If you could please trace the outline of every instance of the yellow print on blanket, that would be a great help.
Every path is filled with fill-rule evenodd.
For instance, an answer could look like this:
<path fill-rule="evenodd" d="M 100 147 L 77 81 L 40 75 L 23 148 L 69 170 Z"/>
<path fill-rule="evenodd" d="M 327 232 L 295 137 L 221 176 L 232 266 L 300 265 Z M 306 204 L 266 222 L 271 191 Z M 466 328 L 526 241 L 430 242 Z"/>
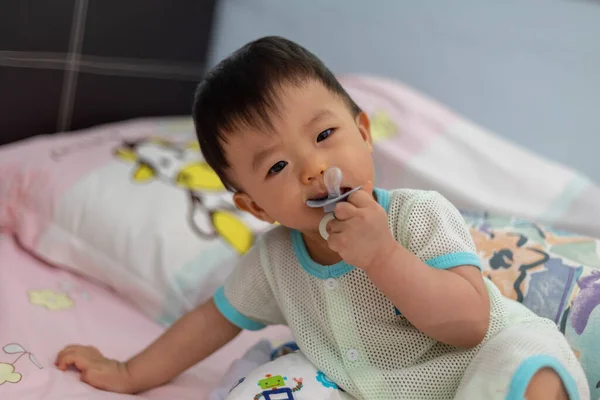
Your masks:
<path fill-rule="evenodd" d="M 139 184 L 156 180 L 163 182 L 186 192 L 189 200 L 188 220 L 192 229 L 197 235 L 206 240 L 221 238 L 240 255 L 248 251 L 254 242 L 255 234 L 252 228 L 241 216 L 234 204 L 231 195 L 226 189 L 219 177 L 203 158 L 197 141 L 191 141 L 184 143 L 177 143 L 161 138 L 145 138 L 140 140 L 124 142 L 115 149 L 115 155 L 120 159 L 133 165 L 132 177 L 133 181 Z"/>
<path fill-rule="evenodd" d="M 46 289 L 44 290 L 32 290 L 28 292 L 29 300 L 32 305 L 40 306 L 52 311 L 56 311 L 74 308 L 74 302 L 68 294 L 54 291 L 50 289 Z"/>
<path fill-rule="evenodd" d="M 397 126 L 389 117 L 386 111 L 381 110 L 375 112 L 371 117 L 371 134 L 373 142 L 378 142 L 382 140 L 390 138 L 399 134 L 399 130 Z"/>

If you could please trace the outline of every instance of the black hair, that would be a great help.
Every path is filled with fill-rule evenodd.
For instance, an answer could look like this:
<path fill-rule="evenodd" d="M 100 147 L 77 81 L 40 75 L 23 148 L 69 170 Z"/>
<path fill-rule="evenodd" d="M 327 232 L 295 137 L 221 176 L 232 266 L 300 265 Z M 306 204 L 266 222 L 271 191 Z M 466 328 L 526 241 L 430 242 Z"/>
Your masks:
<path fill-rule="evenodd" d="M 354 117 L 362 111 L 350 97 L 333 74 L 320 59 L 300 45 L 284 38 L 275 36 L 268 36 L 253 41 L 243 46 L 221 62 L 207 74 L 197 88 L 192 112 L 197 136 L 202 153 L 206 161 L 217 174 L 227 189 L 236 191 L 235 185 L 226 177 L 226 171 L 229 167 L 223 147 L 227 140 L 227 136 L 241 126 L 272 128 L 271 115 L 278 113 L 277 100 L 277 90 L 283 84 L 301 85 L 311 80 L 319 81 L 331 92 L 340 96 L 347 104 Z"/>

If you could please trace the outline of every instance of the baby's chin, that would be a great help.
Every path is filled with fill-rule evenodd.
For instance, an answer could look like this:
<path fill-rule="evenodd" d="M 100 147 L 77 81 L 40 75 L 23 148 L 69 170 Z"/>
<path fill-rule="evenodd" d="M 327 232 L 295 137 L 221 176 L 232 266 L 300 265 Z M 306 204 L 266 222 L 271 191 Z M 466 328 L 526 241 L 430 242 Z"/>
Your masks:
<path fill-rule="evenodd" d="M 280 225 L 299 231 L 304 234 L 314 234 L 319 235 L 319 224 L 321 220 L 325 214 L 322 211 L 321 214 L 316 216 L 314 215 L 308 215 L 298 218 L 279 221 Z"/>

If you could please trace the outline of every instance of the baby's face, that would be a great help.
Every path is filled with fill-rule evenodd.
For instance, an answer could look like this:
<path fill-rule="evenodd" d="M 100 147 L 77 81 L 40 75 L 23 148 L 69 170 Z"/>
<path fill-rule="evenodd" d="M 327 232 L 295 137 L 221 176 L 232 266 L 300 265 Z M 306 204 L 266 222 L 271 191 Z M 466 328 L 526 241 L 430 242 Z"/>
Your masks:
<path fill-rule="evenodd" d="M 328 167 L 335 166 L 341 169 L 343 176 L 341 188 L 350 189 L 374 181 L 374 169 L 371 155 L 372 147 L 368 118 L 365 114 L 355 117 L 343 100 L 318 82 L 310 82 L 303 86 L 284 85 L 279 92 L 278 100 L 279 110 L 272 116 L 273 132 L 262 132 L 249 128 L 236 132 L 228 137 L 225 147 L 226 155 L 231 167 L 228 172 L 242 191 L 234 196 L 238 206 L 269 222 L 277 221 L 283 225 L 306 233 L 318 231 L 318 224 L 324 213 L 322 209 L 309 208 L 306 204 L 307 200 L 326 196 L 327 190 L 323 180 L 323 174 Z"/>

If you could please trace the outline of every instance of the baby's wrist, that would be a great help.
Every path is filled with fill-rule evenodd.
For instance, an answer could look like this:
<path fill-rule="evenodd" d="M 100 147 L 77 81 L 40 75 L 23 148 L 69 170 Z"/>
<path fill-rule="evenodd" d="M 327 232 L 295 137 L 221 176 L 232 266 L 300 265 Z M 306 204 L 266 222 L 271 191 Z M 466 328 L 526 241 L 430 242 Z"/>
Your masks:
<path fill-rule="evenodd" d="M 400 251 L 402 250 L 402 246 L 399 243 L 392 239 L 391 241 L 385 243 L 378 249 L 377 253 L 370 264 L 363 269 L 368 273 L 386 273 L 390 268 L 394 268 L 398 264 L 397 260 L 401 257 Z"/>
<path fill-rule="evenodd" d="M 119 362 L 118 368 L 120 373 L 123 378 L 126 393 L 135 394 L 143 391 L 147 389 L 140 378 L 140 377 L 135 375 L 135 369 L 132 365 L 132 360 L 125 362 Z"/>

